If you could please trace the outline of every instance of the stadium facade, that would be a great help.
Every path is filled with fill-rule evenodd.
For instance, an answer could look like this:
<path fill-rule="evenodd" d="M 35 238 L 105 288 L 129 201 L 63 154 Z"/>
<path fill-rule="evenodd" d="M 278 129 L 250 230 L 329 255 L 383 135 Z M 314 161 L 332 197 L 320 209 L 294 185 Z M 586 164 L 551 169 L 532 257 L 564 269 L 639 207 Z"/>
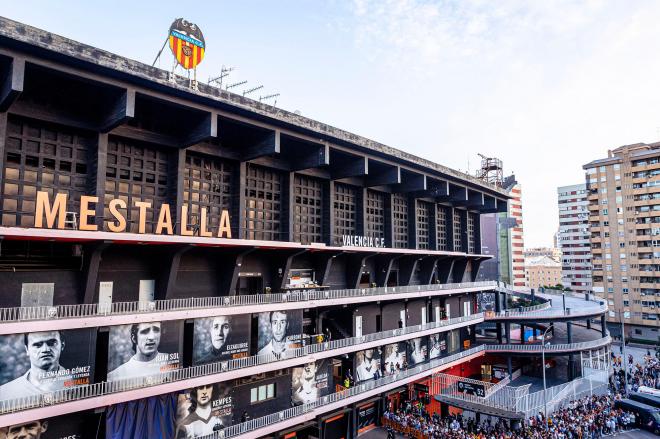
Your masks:
<path fill-rule="evenodd" d="M 8 437 L 196 437 L 212 434 L 225 437 L 353 437 L 377 424 L 384 409 L 418 398 L 446 413 L 451 404 L 430 398 L 430 376 L 440 371 L 466 377 L 484 374 L 497 364 L 506 364 L 504 375 L 538 360 L 539 349 L 527 343 L 525 324 L 536 338 L 547 322 L 596 319 L 605 312 L 602 305 L 542 314 L 521 310 L 504 314 L 515 294 L 493 282 L 475 282 L 480 264 L 490 256 L 481 254 L 480 214 L 507 211 L 508 192 L 459 172 L 331 126 L 203 84 L 193 89 L 185 78 L 3 18 L 0 22 L 0 283 L 0 427 Z M 573 344 L 569 323 L 568 340 L 553 352 L 568 359 L 584 349 L 602 349 L 609 341 L 603 328 L 589 345 Z M 484 344 L 477 338 L 477 326 L 487 322 L 491 325 L 493 344 Z M 512 342 L 517 327 L 520 343 Z"/>

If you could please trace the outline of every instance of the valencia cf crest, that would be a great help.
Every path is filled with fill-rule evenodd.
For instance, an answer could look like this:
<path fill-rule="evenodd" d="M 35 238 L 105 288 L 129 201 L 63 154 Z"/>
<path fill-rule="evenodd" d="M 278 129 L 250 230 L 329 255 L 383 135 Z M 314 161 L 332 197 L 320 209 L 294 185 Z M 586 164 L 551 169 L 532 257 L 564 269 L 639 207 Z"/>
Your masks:
<path fill-rule="evenodd" d="M 200 29 L 193 23 L 189 22 L 182 18 L 178 18 L 171 24 L 169 35 L 169 45 L 172 52 L 178 63 L 185 69 L 194 69 L 202 61 L 205 51 L 205 43 L 203 35 Z"/>

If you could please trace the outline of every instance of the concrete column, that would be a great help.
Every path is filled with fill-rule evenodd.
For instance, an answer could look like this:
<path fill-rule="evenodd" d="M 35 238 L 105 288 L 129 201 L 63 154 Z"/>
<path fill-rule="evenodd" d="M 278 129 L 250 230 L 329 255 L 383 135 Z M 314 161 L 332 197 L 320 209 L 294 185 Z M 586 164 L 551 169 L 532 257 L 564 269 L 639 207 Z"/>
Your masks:
<path fill-rule="evenodd" d="M 513 374 L 512 367 L 512 363 L 511 356 L 508 356 L 507 359 L 507 368 L 508 374 L 510 379 L 512 379 L 512 372 Z"/>
<path fill-rule="evenodd" d="M 605 315 L 602 315 L 601 318 L 601 329 L 602 337 L 605 337 L 607 332 L 606 331 L 606 322 Z"/>
<path fill-rule="evenodd" d="M 590 318 L 586 320 L 586 325 L 587 329 L 591 329 L 591 320 Z"/>
<path fill-rule="evenodd" d="M 500 312 L 501 308 L 501 302 L 500 304 L 501 297 L 501 293 L 498 291 L 496 291 L 495 294 L 495 310 L 496 312 Z"/>
<path fill-rule="evenodd" d="M 502 344 L 503 340 L 502 338 L 503 334 L 502 322 L 498 322 L 496 325 L 497 337 L 498 343 L 501 344 Z"/>
<path fill-rule="evenodd" d="M 510 345 L 511 341 L 510 323 L 506 321 L 505 325 L 505 336 L 508 344 L 509 343 Z"/>
<path fill-rule="evenodd" d="M 525 331 L 525 327 L 522 323 L 520 326 L 520 340 L 521 344 L 525 344 L 525 334 L 524 336 Z"/>

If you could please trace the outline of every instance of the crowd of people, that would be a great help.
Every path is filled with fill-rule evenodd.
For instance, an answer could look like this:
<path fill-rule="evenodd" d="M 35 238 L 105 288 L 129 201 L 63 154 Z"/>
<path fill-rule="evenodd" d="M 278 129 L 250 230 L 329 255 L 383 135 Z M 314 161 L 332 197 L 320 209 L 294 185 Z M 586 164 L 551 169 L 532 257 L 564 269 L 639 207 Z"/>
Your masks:
<path fill-rule="evenodd" d="M 419 439 L 445 438 L 450 439 L 596 439 L 636 427 L 639 421 L 634 413 L 616 408 L 614 402 L 623 397 L 624 366 L 622 357 L 613 355 L 611 360 L 615 370 L 611 378 L 609 391 L 604 395 L 590 395 L 570 402 L 550 415 L 547 420 L 541 412 L 534 416 L 511 426 L 509 422 L 501 419 L 494 421 L 489 418 L 478 424 L 473 418 L 465 419 L 460 414 L 442 418 L 436 414 L 430 415 L 422 405 L 408 404 L 399 411 L 385 411 L 384 422 L 390 437 L 394 437 L 394 433 Z M 628 359 L 628 391 L 637 391 L 640 386 L 645 386 L 660 389 L 660 361 L 648 351 L 642 364 L 634 364 L 632 355 Z"/>
<path fill-rule="evenodd" d="M 543 413 L 529 418 L 524 424 L 516 423 L 512 428 L 507 421 L 500 419 L 493 423 L 490 417 L 485 422 L 477 423 L 471 418 L 466 420 L 460 415 L 441 418 L 436 414 L 430 415 L 422 408 L 414 406 L 395 412 L 385 412 L 385 424 L 392 430 L 410 437 L 421 439 L 445 438 L 450 439 L 595 439 L 624 430 L 632 428 L 636 422 L 635 415 L 612 407 L 615 397 L 608 395 L 598 396 L 594 395 L 572 401 L 564 408 L 556 411 L 548 417 L 547 428 Z"/>

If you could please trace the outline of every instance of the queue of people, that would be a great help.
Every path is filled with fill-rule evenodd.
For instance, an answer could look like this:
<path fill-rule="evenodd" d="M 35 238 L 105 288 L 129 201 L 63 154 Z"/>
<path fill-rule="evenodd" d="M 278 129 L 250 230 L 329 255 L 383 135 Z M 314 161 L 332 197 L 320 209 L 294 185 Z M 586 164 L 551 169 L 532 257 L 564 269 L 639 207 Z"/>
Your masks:
<path fill-rule="evenodd" d="M 503 419 L 493 422 L 489 417 L 485 422 L 477 423 L 472 419 L 466 420 L 460 415 L 441 418 L 436 414 L 430 415 L 422 408 L 414 406 L 395 412 L 384 412 L 384 426 L 405 436 L 420 439 L 433 439 L 438 438 L 459 439 L 597 439 L 636 426 L 635 414 L 614 408 L 614 397 L 608 395 L 598 396 L 594 395 L 572 401 L 565 407 L 554 412 L 546 421 L 542 413 L 530 418 L 521 426 L 519 422 L 512 428 Z"/>
<path fill-rule="evenodd" d="M 644 364 L 634 363 L 632 355 L 628 355 L 627 380 L 628 392 L 636 392 L 643 386 L 660 390 L 660 361 L 656 355 L 652 355 L 648 350 L 643 363 Z M 612 363 L 614 372 L 610 379 L 610 386 L 615 392 L 624 393 L 624 383 L 625 367 L 623 355 L 617 356 L 612 353 Z"/>

